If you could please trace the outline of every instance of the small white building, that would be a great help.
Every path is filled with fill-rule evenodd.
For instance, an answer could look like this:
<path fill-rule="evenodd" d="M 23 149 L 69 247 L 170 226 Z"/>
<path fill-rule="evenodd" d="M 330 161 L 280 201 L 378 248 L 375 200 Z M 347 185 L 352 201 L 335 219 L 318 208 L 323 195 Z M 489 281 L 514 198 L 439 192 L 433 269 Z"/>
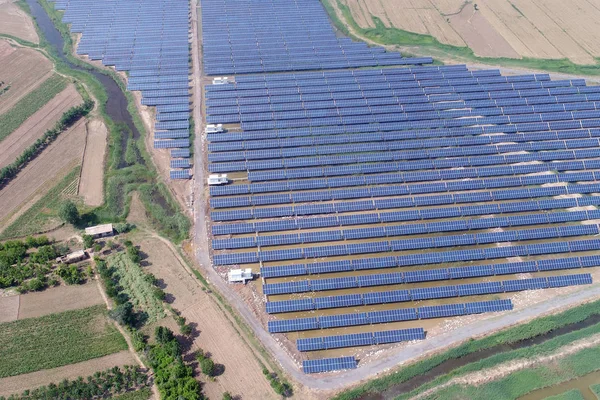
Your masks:
<path fill-rule="evenodd" d="M 248 281 L 253 279 L 252 269 L 248 268 L 243 270 L 242 269 L 238 269 L 230 270 L 228 273 L 228 279 L 229 283 L 233 283 L 242 282 L 245 284 Z"/>
<path fill-rule="evenodd" d="M 113 236 L 114 233 L 112 224 L 102 224 L 104 225 L 99 225 L 91 227 L 86 228 L 85 230 L 85 234 L 88 235 L 92 236 L 93 238 L 97 238 L 108 237 Z"/>
<path fill-rule="evenodd" d="M 223 125 L 221 124 L 207 124 L 205 128 L 205 133 L 208 134 L 216 133 L 220 133 L 224 132 Z"/>
<path fill-rule="evenodd" d="M 228 84 L 229 82 L 229 81 L 228 77 L 214 77 L 212 83 L 215 85 L 219 85 Z"/>
<path fill-rule="evenodd" d="M 227 184 L 228 182 L 227 174 L 212 174 L 207 178 L 207 182 L 210 186 Z"/>

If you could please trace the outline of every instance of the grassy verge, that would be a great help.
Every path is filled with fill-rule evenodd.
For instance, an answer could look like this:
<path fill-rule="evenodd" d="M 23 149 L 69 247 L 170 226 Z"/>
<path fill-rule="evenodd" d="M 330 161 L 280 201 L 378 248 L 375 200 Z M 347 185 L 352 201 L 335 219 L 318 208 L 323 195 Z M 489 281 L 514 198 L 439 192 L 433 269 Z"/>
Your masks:
<path fill-rule="evenodd" d="M 561 348 L 574 342 L 600 333 L 600 324 L 596 324 L 589 327 L 582 329 L 550 339 L 540 344 L 515 350 L 500 353 L 470 364 L 458 368 L 444 375 L 439 377 L 411 392 L 400 396 L 396 399 L 409 399 L 426 390 L 440 385 L 447 382 L 453 378 L 477 371 L 484 370 L 488 370 L 507 362 L 519 359 L 529 359 L 557 352 Z"/>
<path fill-rule="evenodd" d="M 102 304 L 93 307 L 0 324 L 0 377 L 12 376 L 75 363 L 103 356 L 127 349 L 127 344 L 122 336 L 106 317 L 106 309 Z"/>
<path fill-rule="evenodd" d="M 600 75 L 600 60 L 596 57 L 596 64 L 590 65 L 578 65 L 567 59 L 550 60 L 533 58 L 514 59 L 510 58 L 490 58 L 476 56 L 470 48 L 447 45 L 440 42 L 435 38 L 429 35 L 418 34 L 395 28 L 387 28 L 379 18 L 372 17 L 375 27 L 363 29 L 356 22 L 349 7 L 337 0 L 322 0 L 323 4 L 335 26 L 343 33 L 348 34 L 349 30 L 346 24 L 350 26 L 360 36 L 382 45 L 417 46 L 421 47 L 425 50 L 430 49 L 460 61 L 467 61 L 500 66 L 533 69 L 576 75 L 586 75 L 595 76 Z M 341 20 L 335 13 L 334 5 L 340 10 L 345 21 Z"/>
<path fill-rule="evenodd" d="M 584 398 L 581 392 L 577 389 L 573 389 L 564 393 L 546 398 L 546 399 L 543 400 L 584 400 Z"/>
<path fill-rule="evenodd" d="M 63 194 L 68 187 L 77 181 L 81 167 L 79 166 L 68 173 L 65 177 L 30 208 L 20 216 L 0 234 L 0 240 L 26 236 L 55 227 L 60 223 L 58 216 L 58 210 L 64 198 Z"/>
<path fill-rule="evenodd" d="M 600 399 L 600 384 L 595 384 L 590 386 L 590 390 L 594 393 L 597 398 Z"/>
<path fill-rule="evenodd" d="M 516 371 L 499 380 L 476 386 L 464 385 L 453 385 L 443 389 L 425 399 L 467 399 L 503 400 L 516 399 L 534 390 L 550 386 L 576 378 L 600 369 L 600 365 L 597 361 L 600 356 L 600 347 L 585 349 L 556 361 L 550 364 L 535 368 Z M 561 397 L 565 399 L 575 399 L 578 397 Z"/>
<path fill-rule="evenodd" d="M 341 400 L 357 399 L 370 392 L 375 393 L 382 392 L 396 384 L 400 384 L 429 371 L 447 360 L 455 359 L 479 351 L 503 344 L 514 343 L 541 335 L 564 326 L 582 321 L 593 315 L 600 314 L 600 301 L 595 301 L 571 309 L 558 314 L 539 318 L 525 324 L 508 329 L 481 339 L 471 340 L 457 347 L 402 368 L 397 371 L 383 377 L 372 380 L 356 388 L 341 393 L 334 399 Z"/>
<path fill-rule="evenodd" d="M 21 124 L 59 93 L 67 87 L 67 80 L 60 75 L 54 74 L 46 80 L 37 88 L 26 95 L 20 100 L 10 109 L 6 112 L 0 115 L 0 141 L 2 141 L 18 128 Z"/>

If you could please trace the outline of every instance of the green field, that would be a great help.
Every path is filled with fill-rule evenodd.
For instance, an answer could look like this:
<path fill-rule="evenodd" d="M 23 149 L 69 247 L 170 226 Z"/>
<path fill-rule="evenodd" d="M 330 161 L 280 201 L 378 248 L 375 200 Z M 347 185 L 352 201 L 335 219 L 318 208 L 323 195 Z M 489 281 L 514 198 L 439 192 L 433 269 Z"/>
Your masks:
<path fill-rule="evenodd" d="M 105 305 L 98 305 L 93 307 L 0 324 L 0 377 L 12 376 L 76 363 L 118 352 L 122 350 L 127 350 L 127 345 L 123 337 L 107 318 Z"/>
<path fill-rule="evenodd" d="M 114 400 L 147 400 L 152 394 L 151 388 L 144 388 L 136 391 L 130 392 L 120 395 L 113 397 Z"/>
<path fill-rule="evenodd" d="M 0 240 L 5 239 L 28 236 L 54 227 L 60 223 L 57 214 L 65 195 L 76 193 L 77 189 L 77 181 L 81 167 L 79 165 L 69 173 L 29 209 L 20 216 L 10 225 L 0 233 Z"/>
<path fill-rule="evenodd" d="M 561 394 L 545 398 L 544 400 L 584 400 L 584 398 L 581 392 L 577 389 L 573 389 Z"/>
<path fill-rule="evenodd" d="M 600 356 L 600 347 L 584 349 L 571 355 L 552 362 L 551 364 L 536 368 L 517 371 L 501 379 L 477 386 L 452 385 L 424 398 L 430 400 L 439 399 L 452 400 L 456 399 L 489 400 L 509 400 L 516 399 L 534 390 L 547 387 L 579 377 L 600 369 L 600 364 L 597 362 Z M 563 399 L 576 399 L 576 397 L 563 397 Z"/>
<path fill-rule="evenodd" d="M 59 93 L 66 88 L 68 82 L 66 78 L 55 74 L 42 83 L 39 87 L 26 95 L 4 114 L 0 115 L 0 141 L 2 141 L 18 128 L 21 124 Z"/>

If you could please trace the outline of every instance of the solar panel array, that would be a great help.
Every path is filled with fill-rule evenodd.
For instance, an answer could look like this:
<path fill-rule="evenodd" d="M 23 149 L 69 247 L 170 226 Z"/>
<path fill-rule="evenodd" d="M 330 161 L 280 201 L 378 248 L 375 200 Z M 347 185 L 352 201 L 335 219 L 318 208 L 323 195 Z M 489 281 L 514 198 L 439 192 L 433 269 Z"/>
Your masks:
<path fill-rule="evenodd" d="M 203 60 L 205 73 L 209 75 L 223 75 L 265 72 L 334 69 L 353 67 L 431 63 L 431 58 L 405 59 L 398 53 L 387 53 L 384 48 L 355 42 L 347 38 L 338 37 L 330 24 L 326 13 L 321 4 L 315 0 L 258 1 L 240 0 L 229 0 L 209 1 L 201 1 L 202 12 Z"/>
<path fill-rule="evenodd" d="M 77 49 L 77 54 L 86 55 L 92 60 L 100 60 L 104 66 L 112 66 L 118 71 L 127 71 L 127 89 L 133 91 L 141 91 L 142 104 L 157 107 L 155 129 L 155 148 L 180 148 L 189 147 L 189 113 L 190 109 L 189 76 L 190 55 L 189 46 L 189 1 L 141 0 L 128 1 L 55 0 L 56 10 L 64 10 L 63 22 L 70 24 L 71 32 L 81 34 Z M 182 171 L 178 169 L 171 172 L 171 177 L 175 179 L 189 178 L 189 171 Z M 176 140 L 186 138 L 186 144 Z"/>
<path fill-rule="evenodd" d="M 407 58 L 337 36 L 318 0 L 251 1 L 247 0 L 202 1 L 203 59 L 206 74 L 231 75 L 227 84 L 205 85 L 206 123 L 236 125 L 224 133 L 208 134 L 208 168 L 211 173 L 233 173 L 237 179 L 228 185 L 209 188 L 213 259 L 214 266 L 246 265 L 261 270 L 267 313 L 278 314 L 267 324 L 271 333 L 301 332 L 512 310 L 510 299 L 492 300 L 490 296 L 507 296 L 512 292 L 591 284 L 591 274 L 569 274 L 571 270 L 600 266 L 600 238 L 600 209 L 600 86 L 587 86 L 583 79 L 551 80 L 548 74 L 501 75 L 498 69 L 471 71 L 464 65 L 432 66 L 429 58 Z M 398 332 L 345 333 L 341 335 L 312 337 L 299 333 L 298 350 L 307 352 L 401 341 Z M 304 361 L 304 371 L 310 373 L 357 367 L 355 358 Z M 386 309 L 385 304 L 426 301 L 412 308 Z M 478 296 L 473 302 L 438 304 L 469 296 Z M 175 127 L 174 119 L 164 117 L 159 126 Z M 183 88 L 170 82 L 164 86 L 176 92 Z M 175 106 L 154 97 L 164 107 Z"/>

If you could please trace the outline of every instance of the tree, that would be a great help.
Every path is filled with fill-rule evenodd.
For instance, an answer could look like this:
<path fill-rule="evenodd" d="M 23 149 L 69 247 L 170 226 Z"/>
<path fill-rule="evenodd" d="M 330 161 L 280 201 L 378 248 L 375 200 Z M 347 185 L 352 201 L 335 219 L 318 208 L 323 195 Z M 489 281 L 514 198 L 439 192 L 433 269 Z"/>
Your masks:
<path fill-rule="evenodd" d="M 94 238 L 90 235 L 84 234 L 82 237 L 84 245 L 85 246 L 83 247 L 87 249 L 92 247 L 94 243 Z"/>
<path fill-rule="evenodd" d="M 204 374 L 210 377 L 214 374 L 215 365 L 212 359 L 208 358 L 204 358 L 200 363 L 201 369 Z"/>
<path fill-rule="evenodd" d="M 59 217 L 66 223 L 75 224 L 79 221 L 80 216 L 75 204 L 71 201 L 67 199 L 60 207 L 58 213 Z"/>
<path fill-rule="evenodd" d="M 133 325 L 135 319 L 133 312 L 133 306 L 130 302 L 126 302 L 115 307 L 109 314 L 114 320 L 121 325 L 129 326 Z"/>
<path fill-rule="evenodd" d="M 157 342 L 161 344 L 165 344 L 171 341 L 175 338 L 174 334 L 169 328 L 160 326 L 155 329 L 155 334 Z"/>
<path fill-rule="evenodd" d="M 223 393 L 222 400 L 233 400 L 233 396 L 228 392 L 224 392 L 226 393 Z"/>

